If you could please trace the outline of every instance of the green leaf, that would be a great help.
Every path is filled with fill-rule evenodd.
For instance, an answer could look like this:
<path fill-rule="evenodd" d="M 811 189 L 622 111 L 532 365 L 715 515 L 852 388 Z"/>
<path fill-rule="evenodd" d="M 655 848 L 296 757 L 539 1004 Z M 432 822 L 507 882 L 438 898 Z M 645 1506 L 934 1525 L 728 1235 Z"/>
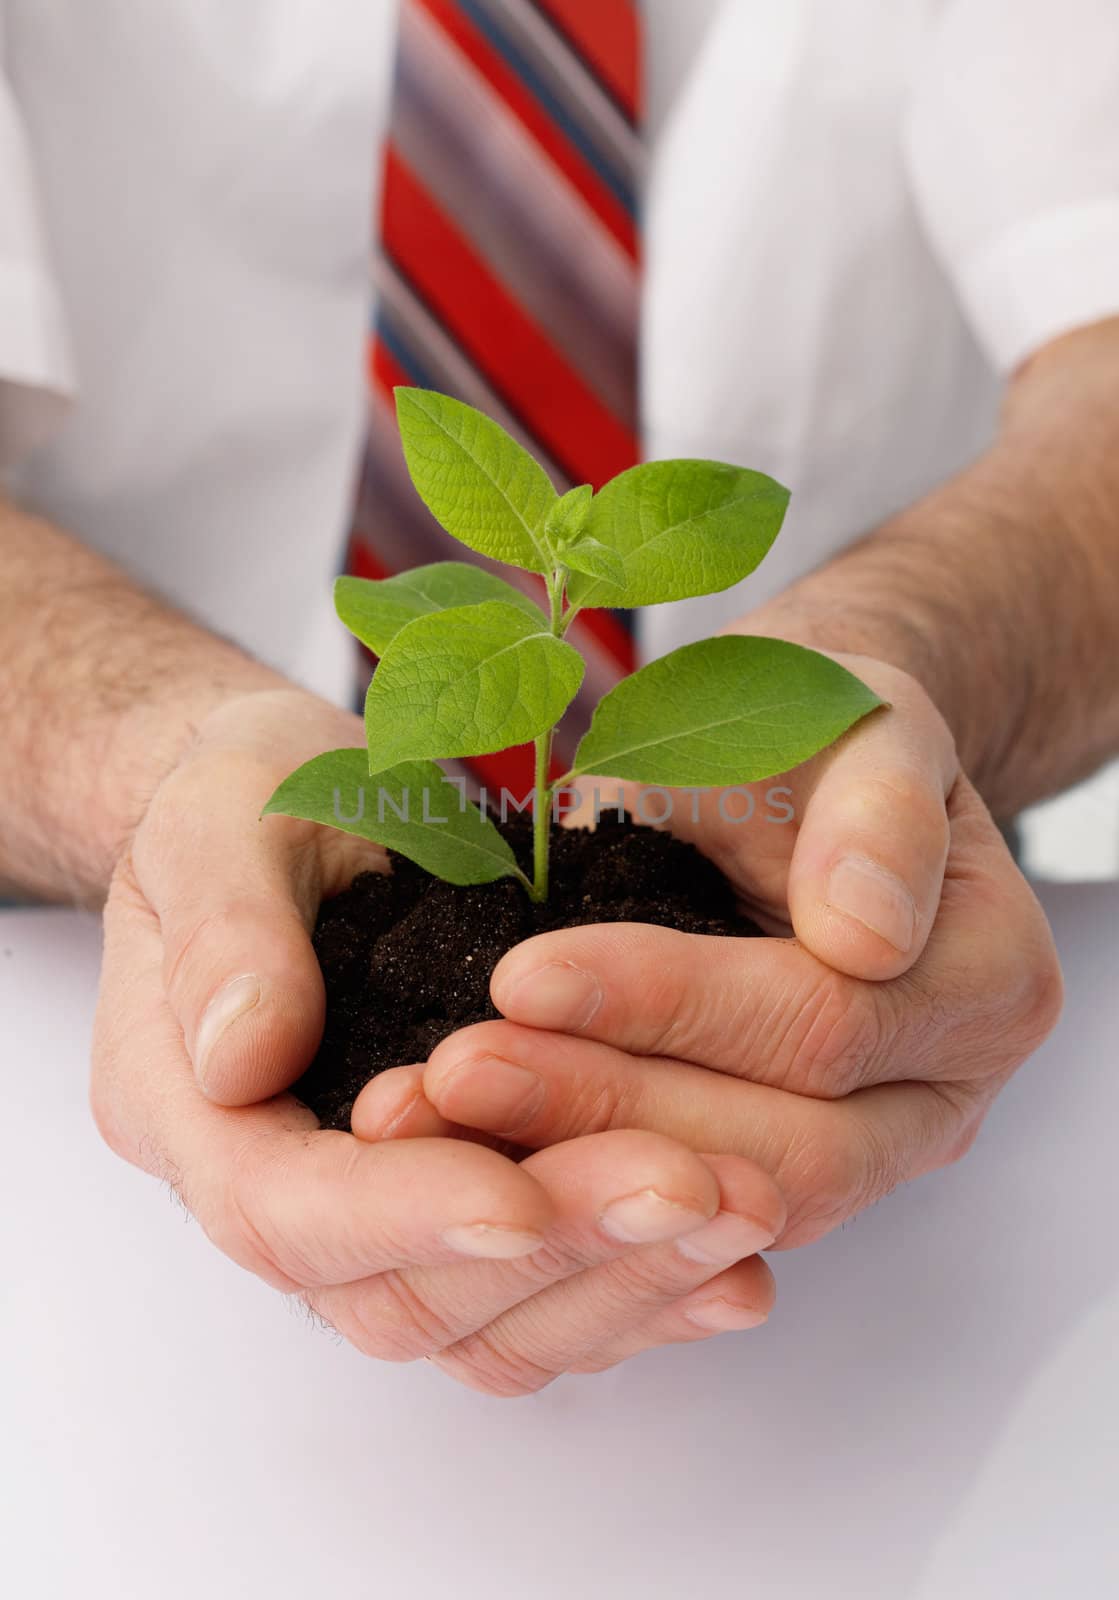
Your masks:
<path fill-rule="evenodd" d="M 593 537 L 585 536 L 573 544 L 561 547 L 557 557 L 568 569 L 589 576 L 614 589 L 625 584 L 626 572 L 622 556 Z M 616 600 L 604 596 L 602 603 L 613 605 Z"/>
<path fill-rule="evenodd" d="M 578 538 L 584 527 L 593 495 L 593 487 L 587 483 L 573 487 L 565 492 L 550 509 L 545 519 L 544 528 L 545 537 L 554 548 L 570 543 Z"/>
<path fill-rule="evenodd" d="M 883 702 L 857 678 L 827 657 L 784 640 L 726 635 L 687 645 L 645 666 L 604 696 L 578 749 L 571 775 L 586 773 L 678 787 L 704 787 L 748 783 L 781 773 L 810 758 Z"/>
<path fill-rule="evenodd" d="M 554 725 L 575 695 L 585 667 L 578 651 L 552 635 L 539 612 L 534 619 L 512 605 L 492 601 L 421 616 L 401 629 L 386 650 L 369 686 L 365 709 L 370 772 L 380 771 L 404 760 L 450 758 L 494 752 L 533 739 Z"/>
<path fill-rule="evenodd" d="M 605 592 L 598 577 L 580 576 L 569 585 L 569 598 L 576 606 L 639 606 L 717 592 L 743 579 L 761 562 L 779 531 L 788 501 L 788 491 L 764 474 L 722 463 L 699 460 L 667 460 L 636 465 L 614 478 L 593 498 L 585 532 L 622 555 L 626 577 L 621 591 Z"/>
<path fill-rule="evenodd" d="M 475 409 L 445 395 L 418 388 L 399 387 L 395 390 L 397 415 L 406 462 L 417 492 L 442 526 L 470 549 L 538 573 L 550 570 L 548 547 L 539 531 L 558 496 L 544 470 L 501 426 Z"/>
<path fill-rule="evenodd" d="M 480 567 L 448 560 L 414 568 L 382 581 L 346 576 L 337 578 L 334 589 L 335 610 L 347 628 L 376 654 L 381 656 L 397 632 L 416 617 L 443 609 L 498 599 L 519 608 L 538 621 L 542 613 L 532 600 L 504 580 Z"/>
<path fill-rule="evenodd" d="M 439 877 L 456 884 L 480 884 L 511 875 L 522 877 L 509 844 L 497 828 L 472 805 L 432 762 L 405 762 L 370 779 L 365 749 L 338 749 L 313 758 L 283 780 L 261 814 L 281 814 L 322 823 L 393 849 Z"/>

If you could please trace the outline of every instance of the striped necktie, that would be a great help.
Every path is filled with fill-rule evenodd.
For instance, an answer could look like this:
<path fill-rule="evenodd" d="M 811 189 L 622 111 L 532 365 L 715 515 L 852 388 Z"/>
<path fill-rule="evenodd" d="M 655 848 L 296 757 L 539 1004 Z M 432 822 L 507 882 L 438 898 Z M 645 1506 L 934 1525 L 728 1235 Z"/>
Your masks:
<path fill-rule="evenodd" d="M 395 422 L 391 389 L 401 383 L 441 390 L 484 410 L 541 460 L 559 491 L 585 481 L 596 487 L 638 459 L 636 364 L 638 281 L 639 49 L 637 0 L 401 0 L 396 69 L 381 192 L 373 322 L 368 342 L 369 426 L 346 569 L 372 579 L 443 558 L 488 562 L 466 550 L 436 525 L 408 481 Z M 595 699 L 635 665 L 630 618 L 600 610 L 579 616 L 569 635 L 588 663 L 584 689 L 556 738 L 555 772 L 563 770 Z M 470 761 L 474 777 L 489 788 L 528 792 L 532 764 L 528 747 Z M 531 594 L 538 578 L 495 567 Z"/>

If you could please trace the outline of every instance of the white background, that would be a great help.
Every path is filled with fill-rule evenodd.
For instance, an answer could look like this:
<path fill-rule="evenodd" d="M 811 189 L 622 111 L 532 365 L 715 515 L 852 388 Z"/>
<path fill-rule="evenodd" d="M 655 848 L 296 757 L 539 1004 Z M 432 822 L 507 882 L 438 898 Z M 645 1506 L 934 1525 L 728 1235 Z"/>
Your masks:
<path fill-rule="evenodd" d="M 496 1401 L 458 1388 L 425 1363 L 399 1368 L 368 1363 L 218 1255 L 159 1187 L 100 1148 L 85 1108 L 85 1054 L 96 976 L 97 924 L 75 912 L 21 911 L 0 916 L 0 1007 L 8 1049 L 2 1194 L 6 1228 L 0 1368 L 0 1506 L 7 1591 L 21 1600 L 179 1600 L 369 1594 L 424 1600 L 497 1594 L 606 1600 L 719 1593 L 790 1600 L 1101 1597 L 1119 1591 L 1114 1495 L 1119 1465 L 1119 1252 L 1115 1244 L 1119 887 L 1096 886 L 1047 892 L 1069 979 L 1069 1011 L 1056 1036 L 1008 1087 L 967 1161 L 901 1192 L 820 1244 L 775 1258 L 779 1306 L 764 1330 L 651 1354 L 599 1378 L 564 1379 L 530 1400 Z"/>

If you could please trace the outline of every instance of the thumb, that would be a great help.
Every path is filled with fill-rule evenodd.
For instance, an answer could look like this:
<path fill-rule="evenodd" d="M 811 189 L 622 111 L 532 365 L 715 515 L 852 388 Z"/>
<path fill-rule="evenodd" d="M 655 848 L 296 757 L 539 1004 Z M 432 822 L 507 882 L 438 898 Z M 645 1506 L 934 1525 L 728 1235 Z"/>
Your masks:
<path fill-rule="evenodd" d="M 195 758 L 164 781 L 135 837 L 130 859 L 123 864 L 158 917 L 162 936 L 164 995 L 180 1025 L 198 1083 L 210 1100 L 238 1107 L 266 1099 L 288 1087 L 308 1067 L 321 1038 L 325 1009 L 323 979 L 310 937 L 323 886 L 315 825 L 275 816 L 260 821 L 261 806 L 275 784 L 259 764 L 226 749 Z M 374 848 L 349 839 L 363 853 L 352 868 L 376 866 Z"/>
<path fill-rule="evenodd" d="M 924 949 L 940 900 L 949 843 L 947 798 L 960 771 L 953 741 L 942 718 L 914 679 L 861 657 L 842 657 L 842 661 L 887 700 L 888 706 L 859 725 L 820 760 L 820 772 L 807 795 L 789 868 L 787 898 L 794 931 L 807 950 L 833 968 L 856 978 L 886 980 L 907 971 Z"/>

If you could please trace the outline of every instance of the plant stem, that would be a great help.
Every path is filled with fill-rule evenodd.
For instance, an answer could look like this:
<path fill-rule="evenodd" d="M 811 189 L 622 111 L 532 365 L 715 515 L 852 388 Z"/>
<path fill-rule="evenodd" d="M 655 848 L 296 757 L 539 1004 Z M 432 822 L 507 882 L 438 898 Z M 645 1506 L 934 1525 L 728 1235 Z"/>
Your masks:
<path fill-rule="evenodd" d="M 548 585 L 550 608 L 550 623 L 552 634 L 559 638 L 565 630 L 566 620 L 563 615 L 563 600 L 567 574 L 567 568 L 558 566 L 554 571 Z"/>
<path fill-rule="evenodd" d="M 549 729 L 535 740 L 535 763 L 533 809 L 534 873 L 531 898 L 538 903 L 546 900 L 548 891 L 552 789 L 548 781 L 554 729 Z M 551 632 L 557 638 L 562 637 L 565 626 L 563 603 L 567 572 L 563 565 L 556 565 L 547 581 Z"/>
<path fill-rule="evenodd" d="M 548 782 L 552 740 L 552 729 L 537 738 L 535 742 L 536 759 L 533 810 L 534 842 L 534 877 L 531 898 L 538 903 L 546 900 L 548 891 L 551 808 L 551 792 Z"/>

